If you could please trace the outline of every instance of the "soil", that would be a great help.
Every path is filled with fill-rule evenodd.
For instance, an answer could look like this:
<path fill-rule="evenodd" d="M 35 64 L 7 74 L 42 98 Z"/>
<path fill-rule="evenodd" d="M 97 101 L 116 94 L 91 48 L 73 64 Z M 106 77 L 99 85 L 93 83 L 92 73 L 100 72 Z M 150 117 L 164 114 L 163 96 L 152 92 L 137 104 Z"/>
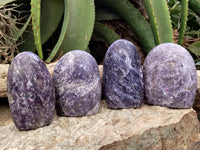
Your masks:
<path fill-rule="evenodd" d="M 0 114 L 0 121 L 1 119 L 0 123 L 0 127 L 7 125 L 5 124 L 10 124 L 11 112 L 10 112 L 7 98 L 1 98 L 0 101 L 0 111 L 1 109 Z"/>

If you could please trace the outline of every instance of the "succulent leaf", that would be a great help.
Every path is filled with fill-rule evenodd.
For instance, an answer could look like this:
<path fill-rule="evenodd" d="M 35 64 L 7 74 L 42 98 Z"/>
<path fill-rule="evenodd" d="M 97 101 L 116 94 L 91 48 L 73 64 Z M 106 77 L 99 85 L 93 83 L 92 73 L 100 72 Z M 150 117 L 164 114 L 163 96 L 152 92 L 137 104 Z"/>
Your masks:
<path fill-rule="evenodd" d="M 148 16 L 151 24 L 152 32 L 153 30 L 155 40 L 157 45 L 161 43 L 171 42 L 172 44 L 173 40 L 173 32 L 171 23 L 170 14 L 168 8 L 167 1 L 163 0 L 159 1 L 159 4 L 157 0 L 144 0 L 144 4 L 147 11 Z"/>
<path fill-rule="evenodd" d="M 94 31 L 94 33 L 101 37 L 102 38 L 110 45 L 115 41 L 119 39 L 120 39 L 119 35 L 110 29 L 110 28 L 99 22 L 95 22 Z"/>
<path fill-rule="evenodd" d="M 188 8 L 188 0 L 181 0 L 181 21 L 180 28 L 179 37 L 178 44 L 182 45 L 184 36 L 186 30 L 187 22 Z"/>
<path fill-rule="evenodd" d="M 100 9 L 96 9 L 95 18 L 96 21 L 109 20 L 115 20 L 120 19 L 120 16 L 117 14 L 111 11 L 111 10 L 107 8 L 104 8 Z"/>
<path fill-rule="evenodd" d="M 25 31 L 30 22 L 31 18 L 31 14 L 28 19 L 21 29 L 16 33 L 15 32 L 14 38 L 17 42 L 18 40 L 22 35 Z"/>
<path fill-rule="evenodd" d="M 195 42 L 188 47 L 189 51 L 190 51 L 195 54 L 195 55 L 200 56 L 200 41 L 196 41 L 198 42 Z"/>
<path fill-rule="evenodd" d="M 36 47 L 38 54 L 41 59 L 43 59 L 42 45 L 41 42 L 40 27 L 40 19 L 41 15 L 40 17 L 41 0 L 31 0 L 31 8 L 32 22 L 34 37 Z"/>
<path fill-rule="evenodd" d="M 69 1 L 68 5 L 68 9 L 65 9 L 65 16 L 67 10 L 69 19 L 67 24 L 63 22 L 62 30 L 66 31 L 62 33 L 61 34 L 57 44 L 56 45 L 48 59 L 45 61 L 48 62 L 48 63 L 62 54 L 64 54 L 72 50 L 86 50 L 90 40 L 92 33 L 94 25 L 95 15 L 94 4 L 94 0 L 68 0 Z M 67 0 L 65 0 L 65 6 L 67 1 Z M 63 19 L 67 22 L 66 18 Z"/>
<path fill-rule="evenodd" d="M 64 7 L 64 1 L 62 0 L 42 0 L 41 3 L 41 21 L 40 25 L 41 35 L 41 41 L 43 45 L 46 42 L 56 29 L 58 27 L 59 23 L 60 22 L 63 15 Z"/>
<path fill-rule="evenodd" d="M 30 51 L 34 52 L 36 51 L 36 47 L 35 45 L 33 33 L 32 28 L 30 23 L 29 25 L 26 29 L 24 33 L 22 34 L 22 38 L 23 42 L 18 46 L 18 50 L 21 52 L 26 51 Z"/>
<path fill-rule="evenodd" d="M 109 7 L 119 14 L 130 26 L 133 31 L 136 35 L 140 41 L 143 47 L 145 53 L 148 53 L 154 46 L 155 48 L 155 42 L 153 34 L 149 25 L 145 18 L 142 15 L 128 0 L 101 0 L 101 2 L 105 5 Z"/>
<path fill-rule="evenodd" d="M 57 56 L 61 55 L 58 53 L 59 49 L 63 42 L 63 41 L 65 38 L 67 31 L 68 24 L 69 18 L 69 0 L 64 0 L 64 7 L 65 5 L 64 12 L 64 18 L 61 31 L 59 38 L 56 44 L 51 52 L 51 53 L 47 60 L 45 61 L 48 63 L 50 63 L 52 59 L 56 56 Z"/>
<path fill-rule="evenodd" d="M 94 25 L 95 14 L 94 5 L 94 0 L 69 0 L 69 20 L 67 34 L 66 38 L 65 38 L 63 43 L 61 46 L 61 48 L 63 51 L 65 53 L 69 51 L 79 49 L 84 50 L 86 49 L 91 37 Z"/>

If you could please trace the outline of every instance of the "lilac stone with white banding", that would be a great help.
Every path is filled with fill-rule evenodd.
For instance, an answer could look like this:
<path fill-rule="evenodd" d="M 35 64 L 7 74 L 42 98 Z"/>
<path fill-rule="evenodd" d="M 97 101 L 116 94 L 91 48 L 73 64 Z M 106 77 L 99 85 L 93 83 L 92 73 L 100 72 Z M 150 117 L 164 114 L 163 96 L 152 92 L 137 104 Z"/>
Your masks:
<path fill-rule="evenodd" d="M 186 49 L 179 45 L 172 43 L 165 43 L 157 46 L 150 51 L 145 60 L 143 68 L 144 70 L 145 92 L 146 102 L 150 104 L 168 107 L 173 108 L 188 108 L 192 107 L 194 100 L 196 92 L 197 86 L 197 76 L 195 64 L 191 55 Z"/>
<path fill-rule="evenodd" d="M 38 56 L 31 52 L 22 52 L 15 57 L 10 66 L 8 71 L 7 80 L 7 87 L 9 104 L 13 119 L 16 126 L 19 130 L 29 130 L 34 129 L 48 125 L 52 122 L 54 112 L 55 108 L 55 98 L 53 82 L 51 76 L 42 60 Z"/>
<path fill-rule="evenodd" d="M 67 53 L 63 56 L 59 60 L 56 65 L 53 74 L 53 80 L 55 85 L 56 99 L 56 109 L 58 115 L 67 116 L 83 116 L 96 114 L 98 110 L 100 105 L 101 95 L 101 86 L 100 75 L 99 71 L 98 66 L 95 60 L 89 53 L 80 50 L 76 50 Z"/>
<path fill-rule="evenodd" d="M 133 108 L 140 107 L 143 101 L 144 95 L 144 87 L 143 78 L 142 67 L 140 57 L 134 45 L 130 42 L 126 40 L 121 39 L 116 41 L 109 47 L 109 48 L 105 56 L 105 58 L 103 66 L 104 67 L 103 74 L 103 89 L 106 101 L 109 108 L 119 109 L 126 108 Z"/>

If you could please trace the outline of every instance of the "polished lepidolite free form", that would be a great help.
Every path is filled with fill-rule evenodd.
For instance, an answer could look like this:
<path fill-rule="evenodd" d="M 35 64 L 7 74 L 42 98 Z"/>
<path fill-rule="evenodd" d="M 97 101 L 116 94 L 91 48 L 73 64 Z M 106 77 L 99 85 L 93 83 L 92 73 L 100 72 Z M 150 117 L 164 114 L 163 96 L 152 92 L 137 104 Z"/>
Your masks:
<path fill-rule="evenodd" d="M 143 68 L 144 70 L 145 92 L 146 102 L 150 104 L 168 107 L 173 108 L 188 108 L 192 107 L 194 100 L 196 92 L 197 86 L 197 77 L 196 68 L 192 57 L 186 49 L 179 45 L 171 43 L 165 43 L 157 46 L 150 51 L 145 60 Z"/>
<path fill-rule="evenodd" d="M 56 110 L 58 115 L 67 116 L 83 116 L 96 114 L 98 110 L 100 105 L 101 95 L 101 86 L 100 75 L 99 71 L 98 66 L 95 60 L 89 53 L 80 50 L 76 50 L 67 53 L 63 56 L 59 60 L 56 65 L 53 74 L 53 79 L 55 87 L 56 99 Z"/>
<path fill-rule="evenodd" d="M 51 76 L 42 60 L 38 56 L 31 52 L 22 52 L 15 57 L 10 66 L 8 71 L 7 80 L 7 88 L 9 104 L 13 119 L 16 126 L 19 130 L 29 130 L 34 129 L 45 126 L 50 124 L 53 118 L 55 108 L 55 104 L 54 89 L 53 82 Z"/>
<path fill-rule="evenodd" d="M 134 45 L 130 42 L 129 41 L 120 39 L 120 40 L 115 41 L 109 48 L 105 56 L 105 58 L 103 66 L 104 67 L 103 74 L 103 89 L 106 101 L 109 108 L 119 109 L 122 108 L 131 108 L 140 107 L 143 101 L 144 95 L 144 89 L 143 76 L 141 62 L 140 57 Z"/>

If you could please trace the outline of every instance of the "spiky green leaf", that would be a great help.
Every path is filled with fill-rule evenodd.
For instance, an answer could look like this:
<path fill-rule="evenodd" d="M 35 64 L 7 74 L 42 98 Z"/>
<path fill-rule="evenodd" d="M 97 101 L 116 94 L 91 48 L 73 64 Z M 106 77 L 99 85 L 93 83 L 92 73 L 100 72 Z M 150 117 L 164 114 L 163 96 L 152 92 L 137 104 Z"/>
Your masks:
<path fill-rule="evenodd" d="M 67 30 L 69 18 L 69 0 L 65 0 L 64 3 L 65 7 L 64 12 L 64 18 L 61 31 L 59 38 L 56 44 L 51 52 L 51 53 L 47 60 L 45 61 L 48 63 L 50 63 L 52 59 L 56 56 L 58 57 L 59 56 L 61 52 L 59 52 L 59 50 L 63 42 L 63 41 L 67 35 L 66 32 L 67 34 Z"/>
<path fill-rule="evenodd" d="M 42 0 L 41 3 L 41 20 L 40 25 L 41 39 L 41 43 L 44 44 L 46 42 L 56 29 L 58 27 L 59 23 L 60 22 L 63 15 L 64 7 L 64 1 L 62 0 Z"/>
<path fill-rule="evenodd" d="M 102 38 L 110 45 L 115 41 L 119 39 L 120 39 L 119 35 L 112 30 L 110 28 L 99 22 L 95 22 L 94 31 L 94 33 L 101 37 Z"/>
<path fill-rule="evenodd" d="M 127 0 L 100 0 L 98 1 L 112 9 L 116 12 L 129 24 L 131 28 L 138 38 L 143 47 L 145 53 L 148 53 L 154 46 L 155 48 L 155 41 L 150 27 L 148 23 L 139 11 Z"/>
<path fill-rule="evenodd" d="M 155 40 L 157 45 L 161 43 L 172 42 L 173 42 L 173 32 L 171 23 L 170 14 L 168 8 L 167 2 L 166 0 L 162 0 L 158 2 L 157 0 L 144 0 L 145 7 L 147 11 L 148 16 L 151 24 L 152 32 L 153 30 Z"/>
<path fill-rule="evenodd" d="M 195 55 L 200 56 L 200 41 L 196 41 L 198 42 L 195 42 L 188 47 L 189 51 L 190 51 L 195 54 Z"/>
<path fill-rule="evenodd" d="M 64 11 L 67 12 L 65 11 L 69 11 L 69 18 L 68 22 L 67 27 L 63 24 L 62 29 L 63 30 L 67 32 L 63 32 L 61 30 L 61 39 L 60 41 L 60 37 L 58 42 L 62 42 L 62 43 L 58 45 L 56 43 L 56 46 L 49 57 L 46 61 L 46 62 L 50 62 L 54 57 L 54 56 L 58 57 L 60 54 L 64 54 L 72 50 L 86 50 L 91 37 L 94 25 L 95 14 L 94 7 L 94 0 L 69 0 L 68 7 L 68 9 Z"/>
<path fill-rule="evenodd" d="M 95 13 L 96 17 L 95 19 L 96 21 L 107 20 L 115 20 L 120 19 L 120 16 L 115 13 L 111 11 L 112 10 L 107 8 L 103 8 L 101 9 L 96 9 L 96 15 Z"/>
<path fill-rule="evenodd" d="M 18 50 L 21 52 L 26 51 L 30 51 L 35 52 L 36 48 L 35 46 L 33 33 L 32 28 L 30 23 L 29 25 L 31 26 L 28 26 L 26 30 L 25 29 L 25 33 L 24 31 L 22 35 L 22 40 L 23 42 L 18 46 Z"/>
<path fill-rule="evenodd" d="M 41 0 L 31 0 L 31 8 L 32 22 L 34 37 L 36 47 L 38 54 L 41 59 L 43 59 L 42 45 L 41 42 L 40 27 L 40 19 L 41 15 L 40 17 L 41 4 Z"/>
<path fill-rule="evenodd" d="M 182 0 L 181 3 L 181 23 L 179 33 L 179 37 L 178 44 L 182 45 L 184 36 L 185 34 L 187 23 L 188 9 L 188 0 Z"/>
<path fill-rule="evenodd" d="M 28 19 L 21 29 L 19 29 L 19 30 L 16 34 L 15 32 L 14 38 L 17 42 L 19 39 L 25 31 L 30 22 L 31 18 L 31 17 L 30 15 Z"/>

